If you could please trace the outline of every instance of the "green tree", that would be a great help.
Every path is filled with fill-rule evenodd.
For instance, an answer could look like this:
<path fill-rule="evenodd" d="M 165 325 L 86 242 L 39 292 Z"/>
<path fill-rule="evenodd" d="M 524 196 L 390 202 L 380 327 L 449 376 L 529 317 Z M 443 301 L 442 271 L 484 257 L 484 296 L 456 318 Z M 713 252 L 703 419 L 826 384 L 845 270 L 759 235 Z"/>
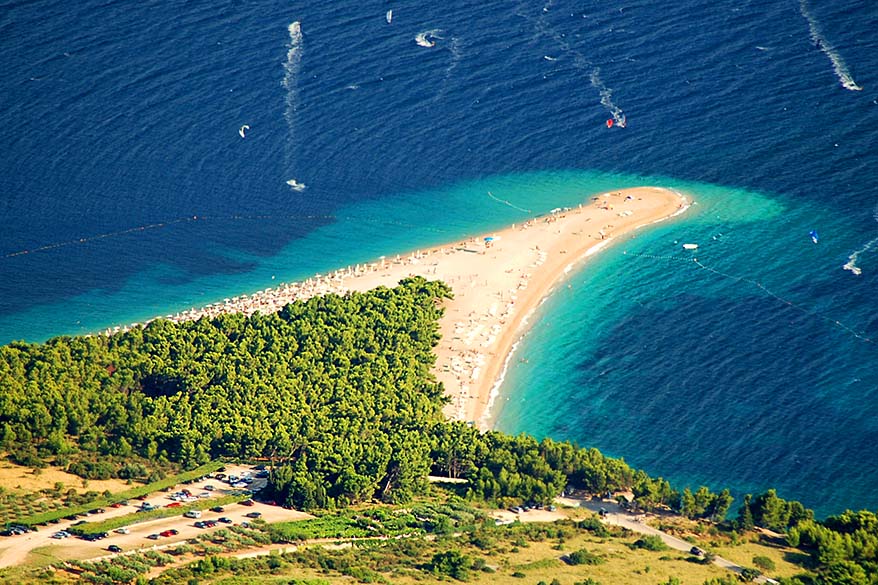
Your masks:
<path fill-rule="evenodd" d="M 463 554 L 458 550 L 450 550 L 436 553 L 435 553 L 429 564 L 429 568 L 434 574 L 450 576 L 455 579 L 463 581 L 467 579 L 471 562 L 468 556 Z"/>

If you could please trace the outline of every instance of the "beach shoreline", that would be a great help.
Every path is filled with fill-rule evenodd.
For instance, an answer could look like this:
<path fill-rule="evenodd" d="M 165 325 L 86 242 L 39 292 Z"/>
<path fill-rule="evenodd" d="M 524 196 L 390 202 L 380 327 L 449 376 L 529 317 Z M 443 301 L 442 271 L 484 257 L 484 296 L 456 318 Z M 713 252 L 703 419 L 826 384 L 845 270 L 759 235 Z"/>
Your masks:
<path fill-rule="evenodd" d="M 383 255 L 374 262 L 351 266 L 295 283 L 286 284 L 163 317 L 178 322 L 240 311 L 246 314 L 275 312 L 291 302 L 331 293 L 342 295 L 350 291 L 366 291 L 381 286 L 393 287 L 404 278 L 416 276 L 443 281 L 450 286 L 455 298 L 443 302 L 445 312 L 439 323 L 441 338 L 435 350 L 437 357 L 434 372 L 450 401 L 443 411 L 448 418 L 468 422 L 486 431 L 490 426 L 493 406 L 518 343 L 527 332 L 529 320 L 559 283 L 588 258 L 639 229 L 684 213 L 691 200 L 676 190 L 654 187 L 638 187 L 591 195 L 576 208 L 561 208 L 490 233 L 389 258 Z M 125 328 L 115 327 L 104 332 L 110 334 Z"/>

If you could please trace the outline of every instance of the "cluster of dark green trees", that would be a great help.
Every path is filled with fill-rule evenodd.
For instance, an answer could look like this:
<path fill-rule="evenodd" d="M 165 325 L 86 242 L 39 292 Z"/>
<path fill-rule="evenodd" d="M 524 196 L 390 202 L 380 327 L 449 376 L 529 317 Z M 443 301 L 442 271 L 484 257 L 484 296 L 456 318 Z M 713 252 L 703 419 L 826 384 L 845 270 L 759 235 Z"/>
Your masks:
<path fill-rule="evenodd" d="M 0 448 L 20 463 L 38 466 L 50 460 L 88 477 L 143 477 L 154 464 L 192 467 L 218 457 L 250 458 L 267 457 L 273 461 L 267 497 L 301 509 L 341 506 L 375 498 L 403 502 L 425 487 L 427 473 L 468 480 L 466 496 L 505 505 L 524 502 L 546 503 L 567 488 L 597 493 L 631 488 L 640 509 L 668 506 L 688 517 L 723 521 L 733 500 L 727 490 L 713 494 L 707 488 L 674 490 L 667 481 L 630 468 L 624 461 L 567 443 L 479 431 L 465 424 L 442 419 L 443 389 L 432 374 L 442 300 L 452 294 L 445 284 L 412 277 L 394 288 L 321 297 L 289 305 L 273 315 L 230 315 L 178 324 L 160 320 L 110 337 L 60 337 L 43 344 L 13 343 L 0 348 Z M 736 523 L 742 530 L 758 526 L 788 532 L 791 541 L 813 552 L 829 583 L 860 583 L 858 575 L 878 575 L 878 531 L 873 513 L 850 513 L 819 523 L 799 502 L 786 502 L 771 491 L 745 500 Z M 828 580 L 831 574 L 855 575 L 849 580 Z"/>
<path fill-rule="evenodd" d="M 431 374 L 442 299 L 451 293 L 445 284 L 412 278 L 393 289 L 380 288 L 365 294 L 330 295 L 286 306 L 280 313 L 264 316 L 229 315 L 180 324 L 160 320 L 111 337 L 60 337 L 43 344 L 13 343 L 0 349 L 0 447 L 21 462 L 66 459 L 74 470 L 87 461 L 136 457 L 190 467 L 220 456 L 243 458 L 276 456 L 289 463 L 275 469 L 275 489 L 285 500 L 305 508 L 355 502 L 370 498 L 403 499 L 421 488 L 429 467 L 430 439 L 425 431 L 441 420 L 442 389 Z"/>

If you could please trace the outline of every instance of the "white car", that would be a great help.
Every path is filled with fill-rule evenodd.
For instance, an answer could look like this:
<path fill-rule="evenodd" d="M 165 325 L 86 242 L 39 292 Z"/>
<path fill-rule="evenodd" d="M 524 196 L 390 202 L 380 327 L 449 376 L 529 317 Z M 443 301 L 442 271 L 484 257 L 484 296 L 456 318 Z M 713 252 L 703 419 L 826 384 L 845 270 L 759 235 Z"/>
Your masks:
<path fill-rule="evenodd" d="M 58 539 L 62 539 L 67 538 L 69 537 L 69 533 L 65 531 L 59 531 L 51 535 L 51 538 Z"/>
<path fill-rule="evenodd" d="M 125 527 L 121 527 L 123 528 L 119 528 L 114 531 L 115 532 L 119 534 L 128 534 L 130 533 L 130 529 Z"/>

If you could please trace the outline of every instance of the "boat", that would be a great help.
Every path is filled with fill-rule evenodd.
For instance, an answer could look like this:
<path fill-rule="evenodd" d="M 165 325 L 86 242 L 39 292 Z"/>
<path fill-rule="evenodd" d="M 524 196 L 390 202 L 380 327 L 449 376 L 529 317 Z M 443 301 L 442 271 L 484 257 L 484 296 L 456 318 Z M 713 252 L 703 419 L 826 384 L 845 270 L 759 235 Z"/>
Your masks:
<path fill-rule="evenodd" d="M 688 250 L 695 250 L 699 247 L 697 243 L 686 243 L 682 245 L 683 249 Z"/>
<path fill-rule="evenodd" d="M 386 20 L 387 24 L 391 24 L 393 16 L 393 10 L 391 9 L 386 12 Z"/>
<path fill-rule="evenodd" d="M 299 192 L 303 191 L 306 187 L 305 183 L 300 183 L 295 180 L 296 179 L 293 179 L 286 181 L 286 184 L 290 186 L 293 190 Z"/>

